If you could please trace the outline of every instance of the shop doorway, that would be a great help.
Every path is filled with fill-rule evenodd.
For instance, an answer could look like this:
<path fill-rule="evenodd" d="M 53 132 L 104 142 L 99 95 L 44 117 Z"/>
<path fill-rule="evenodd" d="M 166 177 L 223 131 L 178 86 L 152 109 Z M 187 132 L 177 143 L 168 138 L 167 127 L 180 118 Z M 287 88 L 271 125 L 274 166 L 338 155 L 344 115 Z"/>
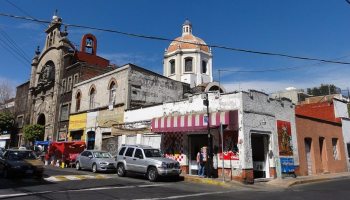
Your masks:
<path fill-rule="evenodd" d="M 197 175 L 198 173 L 198 168 L 196 158 L 197 154 L 200 150 L 201 147 L 209 145 L 208 144 L 208 135 L 206 134 L 200 134 L 196 135 L 190 135 L 188 136 L 189 140 L 189 157 L 188 155 L 189 161 L 189 174 L 192 175 Z"/>
<path fill-rule="evenodd" d="M 95 146 L 95 133 L 94 131 L 91 131 L 87 132 L 87 149 L 89 150 L 93 150 Z"/>
<path fill-rule="evenodd" d="M 254 133 L 252 134 L 251 135 L 251 141 L 252 153 L 253 167 L 254 179 L 259 178 L 269 178 L 269 165 L 268 154 L 267 156 L 269 149 L 269 136 L 266 134 L 258 134 Z"/>

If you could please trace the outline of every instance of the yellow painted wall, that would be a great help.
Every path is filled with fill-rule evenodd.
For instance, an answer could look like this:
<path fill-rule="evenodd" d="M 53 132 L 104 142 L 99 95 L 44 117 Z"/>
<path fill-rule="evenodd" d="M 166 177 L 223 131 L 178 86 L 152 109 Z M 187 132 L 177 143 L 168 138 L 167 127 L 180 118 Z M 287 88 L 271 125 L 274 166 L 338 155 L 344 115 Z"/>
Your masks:
<path fill-rule="evenodd" d="M 72 141 L 71 132 L 71 131 L 82 130 L 83 130 L 83 135 L 81 139 L 83 141 L 87 140 L 86 139 L 86 131 L 85 133 L 86 126 L 87 114 L 85 113 L 80 113 L 82 114 L 70 115 L 69 120 L 69 127 L 68 129 L 69 133 L 68 137 L 68 141 Z"/>

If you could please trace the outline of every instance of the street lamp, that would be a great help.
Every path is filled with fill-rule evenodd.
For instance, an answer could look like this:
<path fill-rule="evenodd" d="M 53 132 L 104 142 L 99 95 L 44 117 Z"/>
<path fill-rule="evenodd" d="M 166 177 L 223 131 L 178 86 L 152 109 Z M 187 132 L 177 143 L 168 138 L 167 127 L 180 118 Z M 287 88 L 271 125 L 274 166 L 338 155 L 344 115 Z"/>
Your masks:
<path fill-rule="evenodd" d="M 210 124 L 209 101 L 208 93 L 206 93 L 202 95 L 203 103 L 203 105 L 205 105 L 207 109 L 207 133 L 208 137 L 207 146 L 207 160 L 206 165 L 207 173 L 207 177 L 211 177 L 212 175 L 212 171 L 211 166 L 212 168 L 212 140 L 210 130 Z"/>

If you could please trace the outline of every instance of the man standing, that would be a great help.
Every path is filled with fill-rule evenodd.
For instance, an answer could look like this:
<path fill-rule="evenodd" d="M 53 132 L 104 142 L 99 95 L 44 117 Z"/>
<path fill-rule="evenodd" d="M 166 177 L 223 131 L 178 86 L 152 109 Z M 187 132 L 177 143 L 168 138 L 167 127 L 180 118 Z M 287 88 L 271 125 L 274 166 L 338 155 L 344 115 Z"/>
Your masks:
<path fill-rule="evenodd" d="M 205 167 L 207 159 L 206 156 L 206 147 L 202 147 L 198 153 L 197 154 L 198 173 L 198 176 L 200 176 L 204 177 L 205 173 Z"/>

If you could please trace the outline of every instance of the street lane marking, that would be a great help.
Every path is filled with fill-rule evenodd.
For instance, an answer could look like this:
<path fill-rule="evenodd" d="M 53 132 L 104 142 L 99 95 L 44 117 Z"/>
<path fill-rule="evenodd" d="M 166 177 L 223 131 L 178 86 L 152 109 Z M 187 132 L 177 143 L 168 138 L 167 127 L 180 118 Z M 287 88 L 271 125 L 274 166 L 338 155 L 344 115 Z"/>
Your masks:
<path fill-rule="evenodd" d="M 44 178 L 45 181 L 54 182 L 67 181 L 74 180 L 78 180 L 95 179 L 107 179 L 111 178 L 111 177 L 103 175 L 98 175 L 94 176 L 90 175 L 63 175 L 61 176 L 51 176 L 47 178 Z"/>
<path fill-rule="evenodd" d="M 117 186 L 103 187 L 93 188 L 75 189 L 64 190 L 52 191 L 48 191 L 34 192 L 20 193 L 10 194 L 6 194 L 0 195 L 0 199 L 16 197 L 31 196 L 37 195 L 40 194 L 57 193 L 76 192 L 92 191 L 105 190 L 120 189 L 139 188 L 154 187 L 158 187 L 166 185 L 171 185 L 169 184 L 150 184 L 148 185 L 143 185 L 125 186 Z"/>
<path fill-rule="evenodd" d="M 223 194 L 233 192 L 231 191 L 223 191 L 219 192 L 208 192 L 192 194 L 184 195 L 180 195 L 165 197 L 150 198 L 140 199 L 132 199 L 135 200 L 155 200 L 172 199 L 177 199 L 181 198 L 196 197 L 201 196 L 208 195 Z"/>

